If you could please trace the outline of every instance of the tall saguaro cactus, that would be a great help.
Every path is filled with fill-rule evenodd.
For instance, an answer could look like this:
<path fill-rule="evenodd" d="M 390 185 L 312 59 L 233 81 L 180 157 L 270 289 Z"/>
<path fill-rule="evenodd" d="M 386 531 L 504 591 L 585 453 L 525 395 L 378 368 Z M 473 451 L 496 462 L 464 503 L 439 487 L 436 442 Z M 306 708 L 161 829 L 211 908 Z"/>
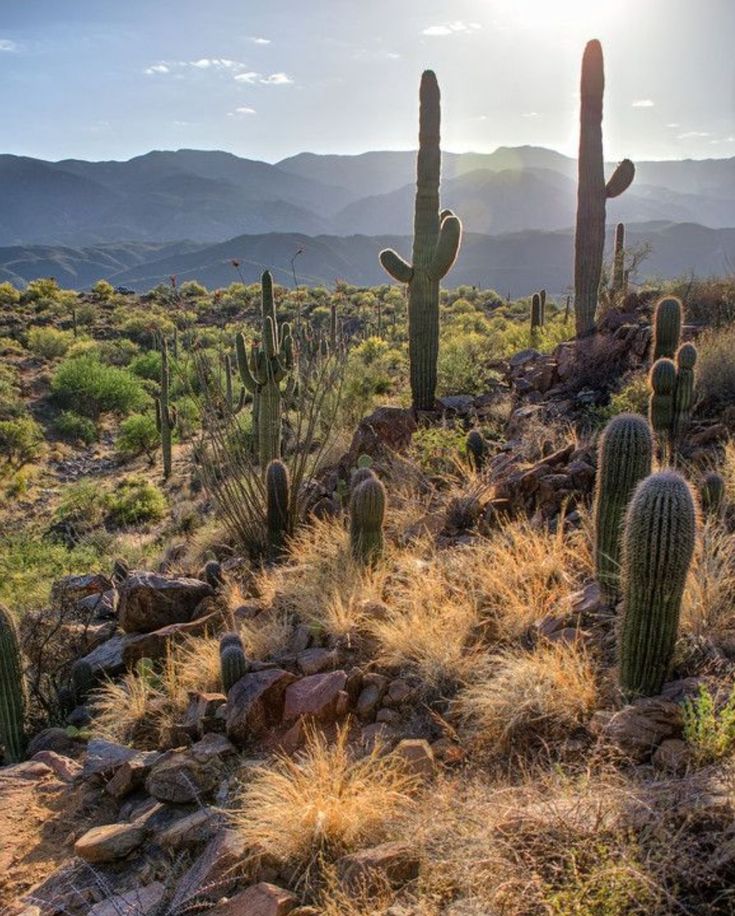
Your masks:
<path fill-rule="evenodd" d="M 688 484 L 678 473 L 668 470 L 650 476 L 639 485 L 628 508 L 623 539 L 623 617 L 618 646 L 620 687 L 627 698 L 657 695 L 661 690 L 670 666 L 677 635 L 682 597 L 695 546 L 696 526 L 695 502 Z"/>
<path fill-rule="evenodd" d="M 615 241 L 613 262 L 612 285 L 612 291 L 615 295 L 621 293 L 625 288 L 625 256 L 624 252 L 625 236 L 625 223 L 619 222 L 616 227 Z"/>
<path fill-rule="evenodd" d="M 170 405 L 169 389 L 170 385 L 170 376 L 167 344 L 163 337 L 161 343 L 160 397 L 155 400 L 156 410 L 156 422 L 161 441 L 163 472 L 164 479 L 168 479 L 171 473 L 172 463 L 172 434 L 176 421 L 176 409 Z"/>
<path fill-rule="evenodd" d="M 0 743 L 4 746 L 5 763 L 16 763 L 22 759 L 25 746 L 25 731 L 26 693 L 17 631 L 13 617 L 7 609 L 0 605 Z"/>
<path fill-rule="evenodd" d="M 664 297 L 656 304 L 654 315 L 653 360 L 655 361 L 663 357 L 673 359 L 678 347 L 683 319 L 683 306 L 681 300 L 675 297 Z"/>
<path fill-rule="evenodd" d="M 439 282 L 451 268 L 459 250 L 461 238 L 461 221 L 449 210 L 439 211 L 439 192 L 441 159 L 440 140 L 440 93 L 435 74 L 428 70 L 423 73 L 420 88 L 420 118 L 414 226 L 413 261 L 410 265 L 391 248 L 380 252 L 380 264 L 395 280 L 408 286 L 410 381 L 414 408 L 422 410 L 434 409 L 439 339 Z"/>
<path fill-rule="evenodd" d="M 649 424 L 642 416 L 634 414 L 621 414 L 611 420 L 605 429 L 600 442 L 594 506 L 595 556 L 596 576 L 603 593 L 612 600 L 618 595 L 620 578 L 620 554 L 622 523 L 629 502 L 637 484 L 651 473 L 653 453 L 653 439 Z"/>
<path fill-rule="evenodd" d="M 293 368 L 293 344 L 288 323 L 278 326 L 274 301 L 272 278 L 269 270 L 262 273 L 262 339 L 259 345 L 254 345 L 249 359 L 242 333 L 237 335 L 236 346 L 238 367 L 243 385 L 253 395 L 253 430 L 257 440 L 260 466 L 265 470 L 270 461 L 280 457 L 282 413 L 281 383 Z"/>
<path fill-rule="evenodd" d="M 635 175 L 635 167 L 629 159 L 624 159 L 617 167 L 610 179 L 605 184 L 602 132 L 604 81 L 604 69 L 602 48 L 599 41 L 593 39 L 586 46 L 583 56 L 581 78 L 581 96 L 578 198 L 575 243 L 575 309 L 577 338 L 585 337 L 594 331 L 605 239 L 606 201 L 622 194 L 631 184 Z"/>

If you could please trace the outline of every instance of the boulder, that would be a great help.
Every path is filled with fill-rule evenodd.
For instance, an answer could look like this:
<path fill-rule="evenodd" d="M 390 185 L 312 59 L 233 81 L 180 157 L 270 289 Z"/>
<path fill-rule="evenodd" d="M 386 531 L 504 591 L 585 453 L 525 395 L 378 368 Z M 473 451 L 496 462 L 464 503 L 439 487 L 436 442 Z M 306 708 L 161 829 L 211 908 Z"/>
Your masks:
<path fill-rule="evenodd" d="M 195 617 L 195 611 L 202 600 L 213 595 L 213 589 L 205 582 L 192 578 L 168 576 L 153 572 L 138 571 L 131 572 L 120 587 L 119 620 L 121 628 L 126 632 L 147 633 L 178 623 L 191 622 Z"/>
<path fill-rule="evenodd" d="M 62 577 L 55 581 L 52 587 L 51 603 L 54 607 L 62 608 L 74 605 L 91 596 L 99 596 L 113 589 L 114 585 L 110 578 L 101 574 L 84 574 L 82 575 L 73 575 Z"/>
<path fill-rule="evenodd" d="M 412 438 L 418 427 L 412 410 L 405 408 L 384 406 L 378 408 L 370 415 L 361 420 L 353 437 L 349 451 L 339 463 L 348 470 L 355 466 L 360 455 L 366 454 L 372 457 L 383 457 L 387 454 L 404 452 L 410 445 Z"/>
<path fill-rule="evenodd" d="M 87 916 L 121 916 L 121 914 L 135 914 L 135 916 L 147 916 L 156 912 L 165 894 L 165 887 L 163 883 L 156 881 L 142 887 L 117 895 L 94 905 L 88 912 Z"/>
<path fill-rule="evenodd" d="M 150 632 L 136 634 L 127 636 L 124 641 L 122 654 L 125 667 L 130 668 L 141 658 L 159 659 L 165 657 L 171 643 L 178 639 L 203 635 L 209 626 L 213 626 L 220 615 L 220 611 L 216 610 L 188 622 L 171 624 Z"/>
<path fill-rule="evenodd" d="M 87 753 L 84 762 L 82 776 L 86 779 L 96 775 L 112 776 L 120 766 L 140 754 L 136 750 L 104 739 L 94 738 L 87 743 Z"/>
<path fill-rule="evenodd" d="M 279 723 L 282 719 L 285 691 L 296 679 L 295 675 L 281 669 L 275 668 L 250 673 L 241 678 L 229 691 L 226 709 L 226 728 L 228 736 L 236 743 L 243 743 L 249 739 L 261 735 L 270 727 Z"/>
<path fill-rule="evenodd" d="M 337 863 L 337 871 L 340 882 L 347 892 L 379 893 L 387 884 L 396 889 L 418 877 L 420 862 L 416 849 L 407 843 L 397 842 L 389 842 L 342 857 Z"/>
<path fill-rule="evenodd" d="M 424 779 L 430 779 L 435 775 L 436 767 L 433 749 L 425 739 L 402 739 L 392 753 L 411 775 Z"/>
<path fill-rule="evenodd" d="M 117 769 L 105 786 L 105 791 L 114 798 L 121 799 L 141 787 L 144 783 L 153 766 L 161 756 L 158 752 L 141 752 L 123 762 Z"/>
<path fill-rule="evenodd" d="M 290 892 L 267 882 L 261 882 L 242 891 L 227 901 L 219 904 L 213 909 L 208 911 L 211 916 L 284 916 L 292 912 L 297 903 L 297 898 Z"/>
<path fill-rule="evenodd" d="M 682 711 L 680 705 L 660 697 L 640 698 L 617 712 L 599 711 L 592 718 L 591 727 L 602 739 L 617 747 L 619 751 L 632 760 L 641 763 L 647 761 L 664 739 L 680 736 L 682 725 Z"/>
<path fill-rule="evenodd" d="M 103 863 L 112 862 L 124 858 L 143 843 L 147 832 L 143 826 L 129 823 L 118 823 L 92 828 L 76 841 L 74 848 L 76 855 L 90 863 Z"/>
<path fill-rule="evenodd" d="M 341 697 L 346 697 L 344 690 L 347 680 L 346 672 L 339 670 L 308 676 L 288 686 L 285 693 L 284 720 L 288 722 L 303 717 L 310 717 L 324 722 L 332 721 L 337 717 L 338 711 L 345 704 Z"/>
<path fill-rule="evenodd" d="M 124 653 L 127 637 L 121 633 L 103 642 L 82 658 L 82 662 L 90 665 L 93 676 L 97 678 L 106 677 L 114 677 L 124 671 L 126 666 L 124 657 Z"/>
<path fill-rule="evenodd" d="M 235 829 L 223 828 L 217 832 L 207 844 L 203 851 L 179 881 L 173 898 L 169 906 L 169 913 L 182 913 L 188 903 L 199 902 L 203 898 L 218 900 L 237 884 L 239 876 L 237 868 L 244 860 L 247 850 L 244 842 Z"/>
<path fill-rule="evenodd" d="M 161 830 L 155 836 L 156 842 L 164 848 L 179 849 L 187 848 L 209 841 L 218 828 L 219 819 L 213 808 L 203 807 L 176 819 Z"/>
<path fill-rule="evenodd" d="M 165 753 L 152 768 L 145 781 L 146 792 L 161 802 L 184 803 L 198 802 L 201 798 L 212 794 L 219 785 L 220 775 L 219 768 L 209 762 L 203 762 L 195 758 L 190 751 L 173 750 Z"/>

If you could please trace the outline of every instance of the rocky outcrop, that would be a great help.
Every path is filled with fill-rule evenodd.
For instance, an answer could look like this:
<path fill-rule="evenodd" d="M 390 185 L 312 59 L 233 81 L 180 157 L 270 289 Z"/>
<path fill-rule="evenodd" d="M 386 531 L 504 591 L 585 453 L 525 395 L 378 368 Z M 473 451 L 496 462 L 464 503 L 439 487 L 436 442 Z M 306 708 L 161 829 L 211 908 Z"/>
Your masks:
<path fill-rule="evenodd" d="M 131 572 L 121 585 L 119 609 L 119 625 L 125 632 L 148 633 L 173 624 L 189 622 L 195 618 L 197 608 L 202 600 L 215 594 L 210 585 L 197 579 L 165 576 L 156 572 Z"/>

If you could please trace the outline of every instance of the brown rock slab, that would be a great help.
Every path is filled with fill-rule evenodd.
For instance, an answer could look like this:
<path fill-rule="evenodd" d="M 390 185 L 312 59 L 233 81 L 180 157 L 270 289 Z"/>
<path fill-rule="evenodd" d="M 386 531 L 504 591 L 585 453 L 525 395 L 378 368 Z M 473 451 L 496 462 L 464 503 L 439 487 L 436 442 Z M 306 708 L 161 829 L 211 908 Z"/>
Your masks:
<path fill-rule="evenodd" d="M 297 663 L 300 670 L 304 675 L 311 675 L 322 672 L 328 669 L 334 669 L 338 663 L 338 654 L 336 650 L 332 650 L 320 647 L 313 647 L 300 652 L 297 656 Z"/>
<path fill-rule="evenodd" d="M 211 794 L 218 787 L 220 774 L 217 766 L 200 762 L 188 751 L 175 750 L 165 753 L 151 770 L 145 781 L 146 791 L 160 801 L 180 804 L 185 803 L 197 802 L 202 798 Z"/>
<path fill-rule="evenodd" d="M 228 736 L 236 743 L 241 743 L 263 734 L 269 727 L 281 722 L 284 705 L 284 695 L 288 686 L 296 680 L 295 675 L 281 669 L 275 668 L 248 673 L 233 686 L 228 695 L 226 717 L 226 727 Z"/>
<path fill-rule="evenodd" d="M 105 786 L 105 791 L 114 798 L 121 799 L 143 785 L 153 765 L 162 756 L 157 752 L 149 752 L 145 753 L 138 753 L 133 757 L 123 762 L 117 769 L 112 777 Z"/>
<path fill-rule="evenodd" d="M 238 883 L 238 874 L 237 867 L 243 860 L 246 853 L 246 845 L 234 829 L 225 828 L 218 831 L 180 880 L 169 909 L 170 913 L 179 913 L 185 908 L 186 904 L 203 897 L 218 900 Z"/>
<path fill-rule="evenodd" d="M 190 622 L 202 599 L 214 595 L 211 586 L 197 579 L 182 577 L 173 577 L 151 572 L 136 571 L 129 574 L 120 587 L 119 620 L 121 628 L 128 633 L 148 633 L 173 624 Z"/>
<path fill-rule="evenodd" d="M 177 819 L 156 834 L 156 840 L 162 847 L 179 849 L 194 846 L 209 840 L 218 828 L 218 816 L 210 807 L 202 807 Z"/>
<path fill-rule="evenodd" d="M 103 863 L 112 862 L 124 858 L 141 845 L 145 839 L 146 831 L 144 827 L 138 825 L 126 823 L 118 823 L 92 828 L 76 841 L 74 848 L 76 854 L 81 858 L 90 863 Z"/>
<path fill-rule="evenodd" d="M 348 892 L 357 892 L 377 893 L 388 884 L 395 889 L 418 877 L 420 861 L 415 849 L 408 844 L 400 842 L 389 842 L 345 856 L 338 860 L 337 869 L 340 882 Z"/>
<path fill-rule="evenodd" d="M 210 911 L 211 916 L 284 916 L 292 912 L 297 903 L 297 898 L 289 891 L 267 882 L 260 882 L 239 893 L 226 902 L 220 904 Z"/>
<path fill-rule="evenodd" d="M 428 741 L 421 739 L 403 739 L 398 744 L 393 753 L 402 763 L 410 774 L 423 779 L 431 779 L 436 773 L 436 764 L 433 751 Z"/>
<path fill-rule="evenodd" d="M 340 670 L 308 676 L 288 686 L 285 693 L 284 720 L 288 722 L 301 717 L 309 717 L 323 721 L 333 721 L 336 717 L 341 698 L 347 679 L 346 672 Z"/>
<path fill-rule="evenodd" d="M 152 631 L 128 636 L 124 642 L 122 652 L 123 660 L 125 667 L 130 668 L 141 658 L 159 659 L 165 657 L 171 643 L 186 637 L 200 636 L 206 632 L 207 628 L 213 626 L 220 616 L 219 610 L 183 623 L 174 623 Z"/>
<path fill-rule="evenodd" d="M 591 727 L 602 739 L 616 746 L 624 755 L 637 762 L 643 762 L 649 759 L 658 746 L 665 739 L 679 736 L 682 728 L 682 710 L 678 704 L 659 697 L 642 698 L 616 712 L 598 711 L 592 718 Z"/>
<path fill-rule="evenodd" d="M 56 775 L 60 779 L 66 782 L 71 782 L 82 773 L 82 766 L 76 761 L 70 758 L 50 750 L 43 750 L 36 753 L 33 757 L 33 761 L 42 763 L 49 767 Z"/>
<path fill-rule="evenodd" d="M 85 779 L 95 775 L 103 775 L 112 776 L 116 770 L 126 762 L 137 756 L 139 752 L 134 749 L 103 739 L 96 738 L 89 741 L 87 745 L 87 753 L 84 762 L 82 775 Z"/>
<path fill-rule="evenodd" d="M 154 882 L 147 885 L 110 898 L 94 905 L 88 912 L 88 916 L 119 916 L 123 914 L 133 916 L 148 916 L 156 911 L 165 894 L 165 886 L 160 882 Z"/>

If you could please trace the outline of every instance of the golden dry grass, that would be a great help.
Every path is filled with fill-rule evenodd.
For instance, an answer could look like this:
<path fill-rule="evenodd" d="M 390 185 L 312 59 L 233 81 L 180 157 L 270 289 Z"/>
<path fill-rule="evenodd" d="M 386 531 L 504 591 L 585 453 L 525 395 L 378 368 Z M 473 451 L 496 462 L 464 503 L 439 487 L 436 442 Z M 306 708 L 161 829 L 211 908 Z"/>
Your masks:
<path fill-rule="evenodd" d="M 682 607 L 681 633 L 707 638 L 715 641 L 735 637 L 735 540 L 719 519 L 709 518 L 701 525 L 697 550 L 688 579 Z"/>
<path fill-rule="evenodd" d="M 171 720 L 170 700 L 160 685 L 129 671 L 120 681 L 108 681 L 92 694 L 93 719 L 92 728 L 95 735 L 113 741 L 141 748 L 157 749 L 163 733 Z"/>

